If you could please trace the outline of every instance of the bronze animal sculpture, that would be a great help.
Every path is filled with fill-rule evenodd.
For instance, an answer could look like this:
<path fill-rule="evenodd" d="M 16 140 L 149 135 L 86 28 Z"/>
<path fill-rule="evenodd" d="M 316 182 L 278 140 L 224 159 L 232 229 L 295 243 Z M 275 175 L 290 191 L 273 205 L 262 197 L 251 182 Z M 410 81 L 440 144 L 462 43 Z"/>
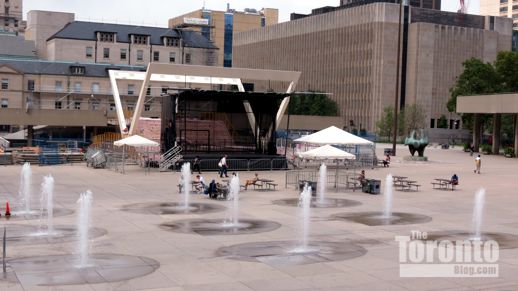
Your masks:
<path fill-rule="evenodd" d="M 405 138 L 405 143 L 403 144 L 408 145 L 411 155 L 414 156 L 414 154 L 417 150 L 419 157 L 423 157 L 425 148 L 428 144 L 428 138 L 426 133 L 423 128 L 418 130 L 412 130 L 408 137 Z"/>

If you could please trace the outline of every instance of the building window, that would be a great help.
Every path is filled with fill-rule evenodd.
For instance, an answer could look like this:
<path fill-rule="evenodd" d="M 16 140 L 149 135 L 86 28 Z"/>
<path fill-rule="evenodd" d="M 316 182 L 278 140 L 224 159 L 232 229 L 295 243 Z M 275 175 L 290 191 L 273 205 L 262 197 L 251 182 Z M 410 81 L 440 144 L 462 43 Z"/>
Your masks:
<path fill-rule="evenodd" d="M 14 27 L 19 27 L 19 22 L 16 18 L 14 21 Z"/>
<path fill-rule="evenodd" d="M 110 111 L 115 111 L 115 103 L 110 103 L 109 108 Z"/>
<path fill-rule="evenodd" d="M 147 36 L 145 35 L 134 35 L 133 38 L 134 39 L 133 43 L 136 44 L 147 44 Z"/>
<path fill-rule="evenodd" d="M 86 47 L 86 58 L 92 58 L 93 56 L 93 48 L 91 47 Z"/>
<path fill-rule="evenodd" d="M 130 95 L 134 95 L 135 87 L 133 84 L 129 84 L 128 87 L 127 94 Z"/>
<path fill-rule="evenodd" d="M 517 10 L 518 9 L 518 5 L 513 5 L 512 8 L 513 10 Z"/>
<path fill-rule="evenodd" d="M 55 109 L 62 109 L 62 101 L 55 101 Z"/>
<path fill-rule="evenodd" d="M 167 87 L 162 87 L 161 90 L 161 95 L 166 95 L 169 88 Z"/>
<path fill-rule="evenodd" d="M 84 75 L 85 73 L 85 67 L 81 66 L 71 66 L 70 69 L 72 75 Z"/>
<path fill-rule="evenodd" d="M 92 93 L 99 93 L 100 89 L 100 87 L 99 83 L 92 83 Z"/>
<path fill-rule="evenodd" d="M 127 58 L 127 49 L 121 49 L 120 52 L 120 59 L 122 60 L 126 60 Z"/>
<path fill-rule="evenodd" d="M 143 61 L 143 50 L 137 50 L 137 61 Z"/>
<path fill-rule="evenodd" d="M 63 91 L 62 82 L 63 81 L 55 81 L 55 91 L 57 92 L 61 92 Z"/>
<path fill-rule="evenodd" d="M 232 49 L 233 27 L 233 14 L 231 13 L 225 13 L 224 18 L 224 56 L 223 54 L 224 62 L 224 67 L 232 67 Z"/>
<path fill-rule="evenodd" d="M 96 111 L 99 110 L 100 106 L 100 102 L 97 100 L 93 100 L 91 104 L 92 104 L 92 110 Z"/>
<path fill-rule="evenodd" d="M 149 104 L 144 104 L 144 111 L 146 111 L 146 112 L 151 110 L 151 105 Z"/>
<path fill-rule="evenodd" d="M 9 18 L 5 18 L 4 21 L 4 26 L 9 26 Z"/>
<path fill-rule="evenodd" d="M 158 51 L 154 51 L 153 54 L 153 61 L 158 62 L 159 60 L 159 53 Z"/>
<path fill-rule="evenodd" d="M 261 17 L 261 27 L 265 27 L 266 25 L 266 19 L 263 15 L 263 17 Z"/>
<path fill-rule="evenodd" d="M 151 87 L 148 87 L 146 91 L 146 95 L 149 96 L 151 95 Z"/>
<path fill-rule="evenodd" d="M 100 41 L 103 42 L 114 42 L 114 33 L 105 32 L 101 32 L 100 35 Z"/>
<path fill-rule="evenodd" d="M 170 37 L 166 38 L 166 46 L 171 46 L 178 47 L 180 42 L 181 41 L 177 38 Z"/>
<path fill-rule="evenodd" d="M 74 92 L 78 93 L 81 92 L 81 82 L 75 82 L 74 85 Z"/>
<path fill-rule="evenodd" d="M 29 91 L 34 91 L 35 89 L 35 81 L 33 80 L 28 80 L 28 84 L 27 89 Z"/>
<path fill-rule="evenodd" d="M 435 119 L 432 118 L 430 121 L 430 128 L 435 128 Z"/>
<path fill-rule="evenodd" d="M 174 52 L 170 52 L 169 55 L 169 62 L 171 63 L 175 63 L 176 57 L 176 53 Z"/>
<path fill-rule="evenodd" d="M 186 53 L 185 56 L 185 62 L 186 64 L 190 64 L 191 62 L 191 55 L 190 53 Z"/>
<path fill-rule="evenodd" d="M 110 58 L 110 49 L 108 48 L 103 48 L 103 58 L 106 59 Z"/>
<path fill-rule="evenodd" d="M 76 110 L 80 110 L 81 108 L 81 101 L 76 101 L 78 100 L 74 101 L 74 109 Z"/>
<path fill-rule="evenodd" d="M 506 6 L 504 7 L 500 7 L 500 12 L 507 12 L 508 11 L 508 7 Z"/>
<path fill-rule="evenodd" d="M 127 110 L 130 111 L 134 111 L 135 108 L 135 104 L 133 103 L 127 103 Z"/>
<path fill-rule="evenodd" d="M 1 82 L 1 89 L 4 90 L 8 90 L 9 86 L 9 80 L 7 79 L 2 79 Z"/>
<path fill-rule="evenodd" d="M 6 98 L 2 98 L 1 101 L 0 105 L 2 109 L 3 108 L 8 108 L 8 99 Z"/>

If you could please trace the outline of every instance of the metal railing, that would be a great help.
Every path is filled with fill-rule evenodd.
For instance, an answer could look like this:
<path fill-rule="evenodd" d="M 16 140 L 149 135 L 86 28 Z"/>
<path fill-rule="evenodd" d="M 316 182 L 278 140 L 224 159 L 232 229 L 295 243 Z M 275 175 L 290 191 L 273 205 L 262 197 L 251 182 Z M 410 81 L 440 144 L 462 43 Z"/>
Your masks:
<path fill-rule="evenodd" d="M 177 162 L 182 158 L 181 151 L 182 153 L 182 149 L 179 145 L 170 149 L 165 153 L 163 154 L 159 163 L 159 167 L 160 171 L 164 171 L 166 170 Z"/>
<path fill-rule="evenodd" d="M 352 188 L 348 182 L 349 181 L 358 177 L 358 173 L 356 170 L 336 169 L 328 169 L 327 174 L 327 185 L 328 189 L 335 188 L 337 191 L 339 188 L 352 189 Z M 320 176 L 319 169 L 309 169 L 307 170 L 301 170 L 287 171 L 285 181 L 285 188 L 288 188 L 290 186 L 298 189 L 299 183 L 301 181 L 312 181 L 318 183 Z"/>

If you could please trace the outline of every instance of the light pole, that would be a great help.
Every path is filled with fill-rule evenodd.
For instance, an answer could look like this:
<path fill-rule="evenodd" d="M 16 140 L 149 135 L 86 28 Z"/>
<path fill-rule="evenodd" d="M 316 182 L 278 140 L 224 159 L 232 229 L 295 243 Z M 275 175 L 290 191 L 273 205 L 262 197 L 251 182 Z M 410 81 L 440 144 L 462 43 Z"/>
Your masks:
<path fill-rule="evenodd" d="M 403 0 L 400 0 L 399 14 L 398 35 L 397 47 L 396 70 L 396 91 L 394 101 L 394 111 L 393 130 L 393 134 L 392 155 L 395 156 L 396 154 L 397 133 L 398 129 L 398 100 L 400 89 L 400 63 L 401 41 L 401 34 L 402 18 Z"/>

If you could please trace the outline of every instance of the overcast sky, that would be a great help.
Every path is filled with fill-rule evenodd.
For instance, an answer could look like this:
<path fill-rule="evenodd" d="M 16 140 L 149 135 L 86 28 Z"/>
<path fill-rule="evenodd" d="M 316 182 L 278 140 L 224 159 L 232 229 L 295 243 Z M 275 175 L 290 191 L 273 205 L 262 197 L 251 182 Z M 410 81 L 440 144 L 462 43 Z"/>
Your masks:
<path fill-rule="evenodd" d="M 30 10 L 44 10 L 70 12 L 76 13 L 76 20 L 84 20 L 122 23 L 127 24 L 162 26 L 166 27 L 168 19 L 203 7 L 204 3 L 206 8 L 214 10 L 226 10 L 226 4 L 230 2 L 230 7 L 240 11 L 246 8 L 260 9 L 266 7 L 279 9 L 281 22 L 289 20 L 289 16 L 291 12 L 304 13 L 310 13 L 311 9 L 324 6 L 337 6 L 340 1 L 334 0 L 211 0 L 118 0 L 24 0 L 24 13 Z M 448 11 L 456 11 L 459 6 L 459 0 L 442 0 L 442 9 Z M 470 0 L 470 13 L 478 14 L 479 0 Z"/>

